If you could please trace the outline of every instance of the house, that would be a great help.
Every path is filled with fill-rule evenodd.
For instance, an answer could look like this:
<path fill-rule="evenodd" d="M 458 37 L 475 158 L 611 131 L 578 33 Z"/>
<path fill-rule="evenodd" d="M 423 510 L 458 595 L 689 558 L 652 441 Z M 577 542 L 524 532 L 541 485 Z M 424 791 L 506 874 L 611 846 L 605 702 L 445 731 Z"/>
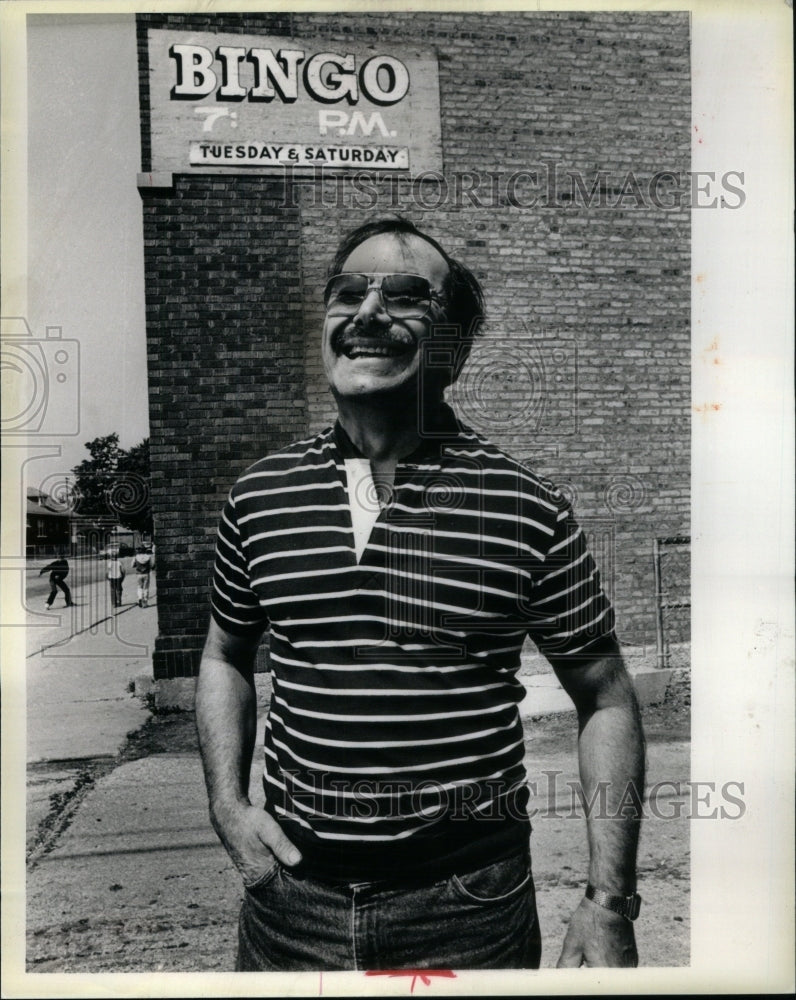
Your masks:
<path fill-rule="evenodd" d="M 71 543 L 70 514 L 68 510 L 60 505 L 47 494 L 28 486 L 26 500 L 26 556 L 36 558 L 69 552 Z"/>
<path fill-rule="evenodd" d="M 95 555 L 109 548 L 120 549 L 123 555 L 131 555 L 137 545 L 150 539 L 137 532 L 119 525 L 114 517 L 79 514 L 60 504 L 49 495 L 37 489 L 28 487 L 26 501 L 26 556 L 32 558 L 61 554 L 74 556 Z"/>

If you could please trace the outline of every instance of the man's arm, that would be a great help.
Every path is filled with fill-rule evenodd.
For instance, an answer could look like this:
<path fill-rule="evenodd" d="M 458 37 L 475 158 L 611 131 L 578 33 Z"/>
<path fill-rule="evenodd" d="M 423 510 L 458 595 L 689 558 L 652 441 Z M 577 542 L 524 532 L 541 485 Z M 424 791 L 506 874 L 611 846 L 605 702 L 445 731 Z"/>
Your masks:
<path fill-rule="evenodd" d="M 644 783 L 645 747 L 639 709 L 632 683 L 618 650 L 580 666 L 565 667 L 563 658 L 559 665 L 553 664 L 561 684 L 573 700 L 578 713 L 580 781 L 586 802 L 593 803 L 587 811 L 587 827 L 590 856 L 588 880 L 593 887 L 618 896 L 628 896 L 636 891 L 636 861 Z M 599 967 L 637 965 L 638 960 L 632 923 L 624 917 L 584 898 L 572 916 L 558 963 L 558 967 L 576 967 L 582 964 Z"/>
<path fill-rule="evenodd" d="M 254 660 L 260 637 L 245 639 L 227 633 L 212 619 L 201 662 L 196 694 L 196 720 L 213 827 L 247 883 L 253 882 L 271 866 L 273 855 L 288 866 L 297 864 L 301 857 L 278 825 L 263 809 L 252 806 L 248 796 L 249 778 L 256 731 L 256 696 L 254 686 Z"/>

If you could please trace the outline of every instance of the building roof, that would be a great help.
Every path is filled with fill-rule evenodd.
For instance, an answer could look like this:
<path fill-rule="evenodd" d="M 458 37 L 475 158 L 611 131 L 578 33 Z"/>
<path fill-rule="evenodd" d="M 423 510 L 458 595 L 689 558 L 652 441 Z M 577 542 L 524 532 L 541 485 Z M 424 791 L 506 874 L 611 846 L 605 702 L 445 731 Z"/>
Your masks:
<path fill-rule="evenodd" d="M 69 512 L 65 509 L 53 509 L 47 506 L 31 501 L 29 498 L 26 502 L 26 516 L 31 515 L 41 517 L 64 519 L 69 519 Z"/>
<path fill-rule="evenodd" d="M 32 487 L 27 487 L 26 490 L 28 513 L 42 513 L 49 512 L 61 516 L 69 516 L 70 510 L 53 499 L 50 495 Z"/>

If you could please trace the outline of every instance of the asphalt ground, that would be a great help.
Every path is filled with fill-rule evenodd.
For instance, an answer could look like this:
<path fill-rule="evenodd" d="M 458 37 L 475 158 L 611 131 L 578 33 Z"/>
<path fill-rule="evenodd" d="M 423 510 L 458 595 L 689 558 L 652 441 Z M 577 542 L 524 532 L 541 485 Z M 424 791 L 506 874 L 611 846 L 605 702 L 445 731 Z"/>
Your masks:
<path fill-rule="evenodd" d="M 93 556 L 83 556 L 79 557 L 68 557 L 69 569 L 65 581 L 74 595 L 79 595 L 86 587 L 90 587 L 98 581 L 105 581 L 106 559 Z M 28 567 L 25 572 L 25 593 L 28 606 L 31 610 L 43 608 L 50 591 L 49 574 L 39 572 L 53 561 L 53 559 L 43 558 L 28 561 Z M 59 590 L 53 604 L 59 608 L 63 602 L 63 592 Z M 122 559 L 126 571 L 130 576 L 130 559 Z"/>

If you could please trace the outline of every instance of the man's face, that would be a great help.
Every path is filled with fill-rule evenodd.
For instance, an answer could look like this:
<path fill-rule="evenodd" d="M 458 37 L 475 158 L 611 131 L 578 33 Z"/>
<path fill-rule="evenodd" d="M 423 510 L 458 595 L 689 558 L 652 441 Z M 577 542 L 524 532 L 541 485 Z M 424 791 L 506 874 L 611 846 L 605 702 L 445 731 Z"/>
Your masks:
<path fill-rule="evenodd" d="M 434 300 L 427 315 L 421 318 L 398 318 L 387 311 L 382 293 L 378 288 L 370 288 L 356 311 L 342 314 L 329 303 L 323 330 L 322 351 L 324 366 L 330 386 L 337 397 L 362 398 L 375 394 L 405 392 L 408 402 L 418 391 L 417 379 L 423 376 L 421 343 L 431 335 L 433 323 L 444 321 L 444 311 Z M 434 292 L 441 296 L 449 268 L 441 254 L 423 239 L 410 234 L 402 238 L 388 233 L 371 237 L 355 248 L 344 263 L 342 271 L 369 274 L 411 274 L 426 278 Z"/>

